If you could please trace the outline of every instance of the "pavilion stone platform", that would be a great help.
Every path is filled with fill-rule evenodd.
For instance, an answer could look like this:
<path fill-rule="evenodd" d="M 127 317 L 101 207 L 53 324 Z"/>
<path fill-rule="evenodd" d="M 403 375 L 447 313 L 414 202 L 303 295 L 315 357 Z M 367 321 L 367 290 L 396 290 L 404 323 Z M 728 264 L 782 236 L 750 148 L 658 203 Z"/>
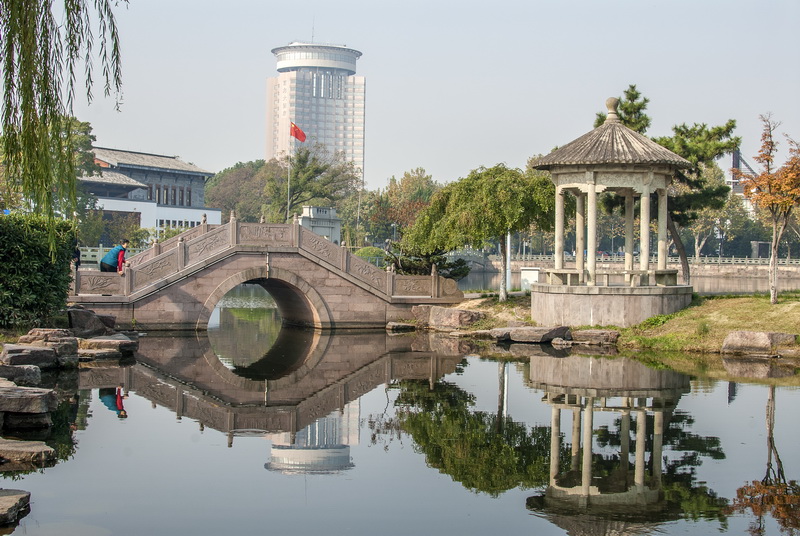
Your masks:
<path fill-rule="evenodd" d="M 656 315 L 673 313 L 688 306 L 692 298 L 692 287 L 683 285 L 666 287 L 651 286 L 635 287 L 615 286 L 601 287 L 536 284 L 532 286 L 531 317 L 540 325 L 593 326 L 608 326 L 629 327 Z"/>
<path fill-rule="evenodd" d="M 556 188 L 555 227 L 555 268 L 546 272 L 546 282 L 532 285 L 531 318 L 541 325 L 587 325 L 628 327 L 655 315 L 674 313 L 691 303 L 692 286 L 677 285 L 677 270 L 667 270 L 668 188 L 677 169 L 691 167 L 690 162 L 622 124 L 617 113 L 618 99 L 611 98 L 606 101 L 608 113 L 604 124 L 536 161 L 533 167 L 549 171 Z M 597 270 L 597 224 L 598 196 L 604 193 L 612 193 L 624 199 L 625 229 L 624 263 L 622 269 Z M 572 268 L 564 265 L 565 228 L 565 207 L 567 194 L 575 198 L 575 260 Z M 657 252 L 655 266 L 651 266 L 650 242 L 651 196 L 655 200 L 657 216 Z M 634 248 L 634 224 L 637 198 L 640 217 L 638 251 Z"/>

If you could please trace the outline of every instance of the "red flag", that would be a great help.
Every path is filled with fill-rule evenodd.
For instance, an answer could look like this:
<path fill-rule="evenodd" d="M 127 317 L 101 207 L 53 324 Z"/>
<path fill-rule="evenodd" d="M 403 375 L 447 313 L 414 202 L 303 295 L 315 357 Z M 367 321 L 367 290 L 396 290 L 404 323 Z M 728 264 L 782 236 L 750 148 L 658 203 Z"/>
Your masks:
<path fill-rule="evenodd" d="M 300 141 L 300 142 L 304 142 L 306 139 L 306 134 L 295 124 L 292 121 L 290 124 L 290 135 L 294 137 Z"/>

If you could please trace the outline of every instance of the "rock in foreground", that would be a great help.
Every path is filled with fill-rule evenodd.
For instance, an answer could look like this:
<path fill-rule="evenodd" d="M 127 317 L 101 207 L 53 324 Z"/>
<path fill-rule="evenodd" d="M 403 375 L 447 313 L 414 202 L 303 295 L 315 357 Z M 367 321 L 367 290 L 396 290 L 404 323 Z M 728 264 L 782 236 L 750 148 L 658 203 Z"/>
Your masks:
<path fill-rule="evenodd" d="M 772 355 L 776 354 L 778 346 L 794 344 L 797 338 L 795 334 L 772 332 L 742 331 L 735 331 L 728 334 L 723 343 L 721 352 L 724 354 L 739 354 Z"/>
<path fill-rule="evenodd" d="M 29 509 L 30 499 L 30 493 L 22 490 L 6 489 L 0 489 L 0 525 L 7 525 L 15 522 L 26 514 Z"/>
<path fill-rule="evenodd" d="M 449 331 L 464 328 L 470 326 L 479 320 L 485 318 L 485 314 L 479 311 L 451 308 L 447 308 L 438 306 L 422 305 L 413 307 L 412 311 L 419 326 L 441 331 Z"/>

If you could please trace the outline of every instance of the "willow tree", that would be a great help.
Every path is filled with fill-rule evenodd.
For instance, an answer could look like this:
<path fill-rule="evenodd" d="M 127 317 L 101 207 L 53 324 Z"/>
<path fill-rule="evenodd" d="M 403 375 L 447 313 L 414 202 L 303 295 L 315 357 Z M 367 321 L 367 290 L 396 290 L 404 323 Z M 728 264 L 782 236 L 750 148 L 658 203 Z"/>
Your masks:
<path fill-rule="evenodd" d="M 71 133 L 72 110 L 77 88 L 85 84 L 87 100 L 91 102 L 95 60 L 100 63 L 106 96 L 114 92 L 118 103 L 121 87 L 121 68 L 118 32 L 112 8 L 125 0 L 64 0 L 63 5 L 55 6 L 53 0 L 0 0 L 0 43 L 3 83 L 2 114 L 2 156 L 6 187 L 21 194 L 33 210 L 43 215 L 51 228 L 56 216 L 57 206 L 74 205 L 76 186 L 75 141 Z M 51 248 L 56 235 L 51 231 Z"/>
<path fill-rule="evenodd" d="M 431 386 L 426 381 L 404 380 L 391 387 L 400 389 L 395 404 L 398 408 L 398 426 L 413 438 L 416 450 L 425 455 L 426 464 L 449 476 L 471 491 L 485 493 L 493 497 L 518 487 L 525 489 L 541 487 L 547 485 L 552 432 L 548 426 L 530 426 L 514 420 L 500 412 L 474 411 L 475 396 L 452 383 L 440 381 Z M 559 459 L 568 459 L 566 448 L 562 446 Z"/>
<path fill-rule="evenodd" d="M 509 253 L 503 238 L 506 234 L 523 230 L 535 223 L 541 228 L 550 229 L 554 221 L 554 187 L 547 174 L 540 172 L 525 172 L 499 164 L 491 168 L 479 168 L 470 172 L 468 176 L 447 185 L 433 195 L 430 205 L 421 212 L 414 224 L 403 237 L 403 242 L 425 251 L 443 250 L 448 251 L 460 248 L 466 245 L 481 247 L 491 240 L 499 240 L 503 267 Z M 502 277 L 499 300 L 507 300 L 506 281 L 506 271 L 502 269 Z"/>

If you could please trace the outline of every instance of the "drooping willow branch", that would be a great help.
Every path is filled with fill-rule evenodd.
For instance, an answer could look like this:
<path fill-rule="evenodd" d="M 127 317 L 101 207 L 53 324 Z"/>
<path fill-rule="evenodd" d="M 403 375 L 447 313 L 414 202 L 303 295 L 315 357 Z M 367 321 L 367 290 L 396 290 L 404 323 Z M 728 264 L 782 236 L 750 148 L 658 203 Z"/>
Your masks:
<path fill-rule="evenodd" d="M 76 183 L 73 139 L 70 125 L 76 89 L 79 85 L 78 74 L 82 66 L 87 101 L 92 101 L 93 65 L 97 60 L 103 69 L 104 93 L 108 96 L 113 92 L 119 104 L 121 88 L 121 65 L 118 30 L 112 9 L 121 0 L 64 0 L 63 5 L 55 6 L 52 0 L 0 0 L 0 57 L 3 81 L 2 116 L 2 170 L 7 188 L 20 192 L 29 209 L 44 215 L 50 223 L 58 216 L 56 207 L 70 207 L 74 205 Z M 94 44 L 99 42 L 99 52 L 95 54 Z M 96 35 L 92 29 L 93 21 L 97 28 Z"/>

